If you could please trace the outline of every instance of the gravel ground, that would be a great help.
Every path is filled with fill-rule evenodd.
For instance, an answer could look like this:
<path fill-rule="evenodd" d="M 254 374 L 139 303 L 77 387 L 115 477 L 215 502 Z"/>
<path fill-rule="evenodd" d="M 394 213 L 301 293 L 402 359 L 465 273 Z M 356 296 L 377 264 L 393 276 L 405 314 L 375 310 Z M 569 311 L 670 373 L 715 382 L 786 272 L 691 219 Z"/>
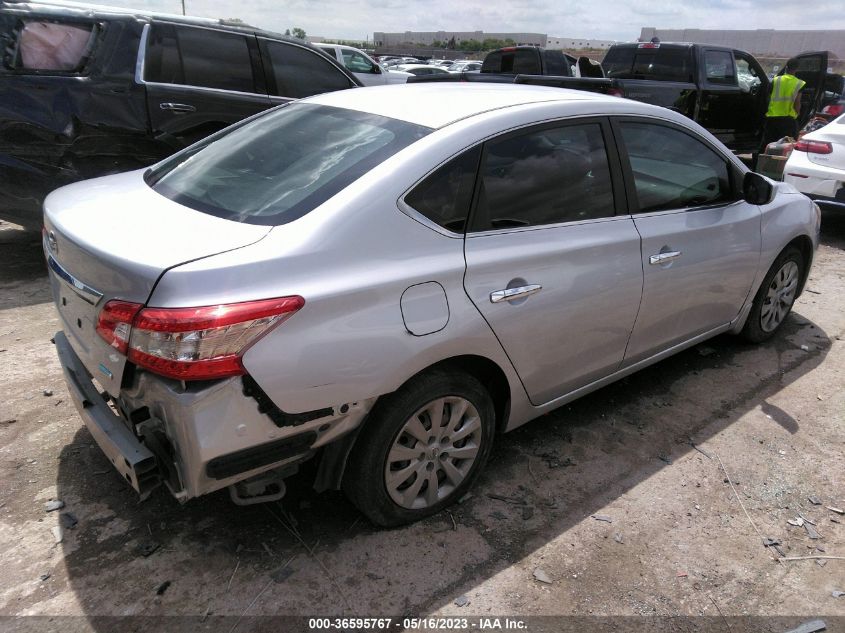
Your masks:
<path fill-rule="evenodd" d="M 117 620 L 112 616 L 191 616 L 189 630 L 285 630 L 253 616 L 286 615 L 313 616 L 578 616 L 582 619 L 529 619 L 529 630 L 612 630 L 687 631 L 783 631 L 820 616 L 832 632 L 845 630 L 845 580 L 845 560 L 828 559 L 776 562 L 777 552 L 762 545 L 761 538 L 777 539 L 784 556 L 845 556 L 845 519 L 825 507 L 845 508 L 845 342 L 845 218 L 826 213 L 822 241 L 808 287 L 779 336 L 755 348 L 726 335 L 686 351 L 501 437 L 488 467 L 469 499 L 440 515 L 408 527 L 388 531 L 374 528 L 338 493 L 314 494 L 303 475 L 281 503 L 247 507 L 232 505 L 225 491 L 180 506 L 161 490 L 141 504 L 101 454 L 69 401 L 51 339 L 57 327 L 38 239 L 9 224 L 0 224 L 0 497 L 0 629 L 107 631 L 163 627 L 161 618 Z M 786 523 L 800 516 L 815 522 L 816 540 L 806 528 Z M 61 510 L 45 513 L 45 503 L 58 498 L 66 504 Z M 65 522 L 60 544 L 53 532 Z M 79 522 L 70 530 L 66 512 Z"/>

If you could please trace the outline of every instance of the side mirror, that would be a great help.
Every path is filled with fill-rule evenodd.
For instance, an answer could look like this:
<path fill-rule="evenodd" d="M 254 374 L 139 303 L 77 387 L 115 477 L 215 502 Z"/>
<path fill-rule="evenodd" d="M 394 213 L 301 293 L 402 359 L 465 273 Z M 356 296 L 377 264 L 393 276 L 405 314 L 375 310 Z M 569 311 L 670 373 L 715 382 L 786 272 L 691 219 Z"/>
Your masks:
<path fill-rule="evenodd" d="M 380 74 L 383 72 L 382 71 L 378 64 L 373 64 L 371 69 L 371 73 L 374 74 Z"/>
<path fill-rule="evenodd" d="M 747 203 L 755 205 L 765 205 L 772 201 L 774 190 L 773 185 L 761 175 L 754 172 L 747 172 L 744 177 L 743 182 L 743 198 Z"/>

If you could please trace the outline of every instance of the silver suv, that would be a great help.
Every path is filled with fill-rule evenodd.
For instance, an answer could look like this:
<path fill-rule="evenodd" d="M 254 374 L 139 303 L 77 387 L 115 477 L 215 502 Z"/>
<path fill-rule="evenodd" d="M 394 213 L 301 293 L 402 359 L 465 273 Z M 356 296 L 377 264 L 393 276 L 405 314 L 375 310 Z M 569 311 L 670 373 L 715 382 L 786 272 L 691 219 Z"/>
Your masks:
<path fill-rule="evenodd" d="M 776 333 L 804 285 L 818 240 L 819 209 L 791 187 L 752 174 L 702 127 L 669 110 L 616 98 L 543 87 L 479 83 L 388 86 L 326 94 L 295 102 L 226 129 L 149 169 L 73 184 L 51 194 L 45 204 L 44 246 L 62 327 L 55 340 L 71 393 L 84 422 L 123 478 L 143 496 L 162 481 L 180 502 L 226 487 L 240 504 L 283 496 L 285 479 L 306 459 L 319 458 L 315 488 L 341 488 L 374 523 L 393 526 L 437 512 L 464 494 L 486 462 L 496 435 L 722 331 L 761 341 Z"/>

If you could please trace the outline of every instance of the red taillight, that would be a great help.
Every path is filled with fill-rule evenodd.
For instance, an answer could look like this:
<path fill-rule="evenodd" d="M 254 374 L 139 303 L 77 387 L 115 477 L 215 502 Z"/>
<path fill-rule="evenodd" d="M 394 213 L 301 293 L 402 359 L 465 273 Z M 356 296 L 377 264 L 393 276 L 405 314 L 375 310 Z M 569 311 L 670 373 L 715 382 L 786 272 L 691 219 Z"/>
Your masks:
<path fill-rule="evenodd" d="M 607 94 L 610 96 L 619 97 L 623 97 L 623 91 L 619 88 L 609 88 Z"/>
<path fill-rule="evenodd" d="M 831 104 L 826 106 L 822 109 L 822 113 L 831 117 L 836 117 L 845 112 L 845 104 Z"/>
<path fill-rule="evenodd" d="M 181 380 L 204 380 L 244 374 L 241 358 L 245 351 L 263 335 L 301 309 L 305 302 L 301 296 L 281 298 L 223 305 L 183 308 L 148 308 L 122 301 L 109 301 L 101 313 L 100 322 L 107 324 L 113 321 L 120 323 L 120 334 L 126 333 L 126 337 L 111 336 L 112 340 L 128 340 L 128 357 L 131 362 L 160 375 Z M 124 331 L 121 327 L 128 322 L 117 318 L 129 315 L 129 305 L 135 308 Z M 98 323 L 98 332 L 111 344 L 111 340 L 102 332 Z M 127 346 L 125 342 L 121 351 L 126 352 Z M 122 308 L 125 312 L 117 314 Z"/>
<path fill-rule="evenodd" d="M 832 151 L 832 144 L 827 142 L 808 140 L 799 140 L 794 146 L 794 150 L 818 154 L 830 154 Z"/>
<path fill-rule="evenodd" d="M 121 353 L 126 355 L 133 320 L 143 306 L 139 304 L 120 300 L 112 300 L 107 302 L 99 314 L 96 329 L 97 333 L 111 346 Z"/>

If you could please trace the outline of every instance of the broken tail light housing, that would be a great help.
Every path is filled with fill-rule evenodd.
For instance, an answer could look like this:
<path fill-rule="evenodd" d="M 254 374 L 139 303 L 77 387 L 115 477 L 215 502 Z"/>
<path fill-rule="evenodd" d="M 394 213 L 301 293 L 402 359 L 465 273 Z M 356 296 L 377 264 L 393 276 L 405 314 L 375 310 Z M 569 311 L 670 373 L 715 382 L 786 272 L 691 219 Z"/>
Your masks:
<path fill-rule="evenodd" d="M 207 380 L 246 374 L 241 359 L 246 350 L 259 339 L 303 307 L 305 301 L 300 295 L 280 298 L 222 305 L 182 308 L 144 308 L 138 304 L 120 301 L 110 301 L 104 306 L 98 321 L 97 332 L 110 344 L 123 353 L 136 365 L 159 375 L 179 380 Z"/>
<path fill-rule="evenodd" d="M 799 140 L 794 146 L 794 150 L 818 154 L 828 154 L 832 153 L 832 144 L 828 142 L 808 140 Z"/>

